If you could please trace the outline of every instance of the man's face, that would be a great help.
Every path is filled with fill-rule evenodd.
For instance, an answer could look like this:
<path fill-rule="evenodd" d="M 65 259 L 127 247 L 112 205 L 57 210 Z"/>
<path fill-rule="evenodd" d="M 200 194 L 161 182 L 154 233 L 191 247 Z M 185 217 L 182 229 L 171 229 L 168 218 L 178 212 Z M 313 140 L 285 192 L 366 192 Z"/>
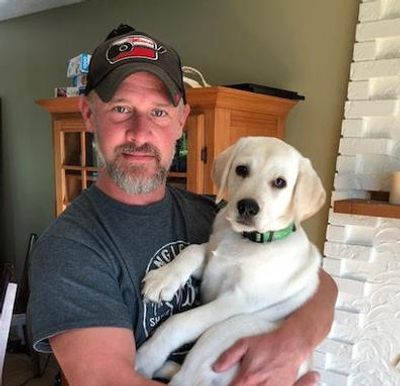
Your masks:
<path fill-rule="evenodd" d="M 91 104 L 91 116 L 87 123 L 89 127 L 95 134 L 100 160 L 113 181 L 123 190 L 130 194 L 138 194 L 151 192 L 165 183 L 166 177 L 173 158 L 176 140 L 181 136 L 183 126 L 189 112 L 189 107 L 183 105 L 173 106 L 168 97 L 163 83 L 156 77 L 149 73 L 143 72 L 138 72 L 126 78 L 118 88 L 110 102 L 103 103 L 97 95 L 93 96 Z"/>

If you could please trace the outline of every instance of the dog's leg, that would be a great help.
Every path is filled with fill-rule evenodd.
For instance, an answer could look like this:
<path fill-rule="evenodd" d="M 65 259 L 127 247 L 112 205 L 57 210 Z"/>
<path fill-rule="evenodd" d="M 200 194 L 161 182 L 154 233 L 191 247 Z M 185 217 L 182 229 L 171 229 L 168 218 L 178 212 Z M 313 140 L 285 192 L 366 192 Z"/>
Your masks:
<path fill-rule="evenodd" d="M 167 320 L 157 329 L 152 337 L 148 340 L 138 349 L 136 357 L 136 367 L 139 372 L 151 378 L 155 371 L 161 367 L 171 352 L 186 343 L 192 342 L 202 334 L 207 329 L 213 325 L 240 313 L 247 313 L 255 311 L 249 304 L 241 291 L 234 291 L 219 298 L 209 303 L 186 312 L 174 315 Z"/>
<path fill-rule="evenodd" d="M 190 351 L 183 364 L 180 370 L 172 379 L 169 385 L 174 386 L 185 386 L 189 385 L 194 386 L 207 385 L 224 386 L 230 384 L 238 369 L 237 365 L 225 372 L 221 373 L 217 373 L 212 370 L 212 366 L 219 356 L 239 339 L 244 337 L 257 335 L 271 331 L 276 328 L 279 324 L 269 322 L 262 318 L 257 317 L 258 313 L 252 314 L 238 315 L 230 318 L 208 329 L 199 339 Z"/>
<path fill-rule="evenodd" d="M 190 276 L 200 277 L 203 271 L 207 247 L 207 243 L 202 244 L 194 244 L 190 245 L 180 252 L 176 258 L 169 263 L 157 269 L 148 272 L 143 280 L 144 284 L 143 291 L 144 300 L 156 302 L 165 301 L 170 301 L 178 289 L 186 283 Z"/>
<path fill-rule="evenodd" d="M 221 354 L 241 338 L 269 333 L 278 328 L 281 322 L 270 322 L 266 316 L 264 310 L 255 313 L 239 315 L 232 317 L 227 320 L 221 322 L 207 330 L 198 340 L 187 356 L 180 370 L 174 375 L 169 384 L 171 386 L 199 386 L 203 385 L 226 386 L 230 384 L 238 371 L 238 366 L 235 366 L 226 371 L 221 373 L 217 373 L 212 370 L 212 366 Z M 312 368 L 310 358 L 305 361 L 299 368 L 297 379 L 299 378 Z"/>

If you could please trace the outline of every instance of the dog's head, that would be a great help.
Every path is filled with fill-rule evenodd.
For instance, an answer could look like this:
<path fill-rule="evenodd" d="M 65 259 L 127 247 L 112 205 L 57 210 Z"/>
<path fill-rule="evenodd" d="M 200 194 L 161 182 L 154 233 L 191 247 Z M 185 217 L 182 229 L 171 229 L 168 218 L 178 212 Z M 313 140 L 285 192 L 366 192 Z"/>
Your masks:
<path fill-rule="evenodd" d="M 297 150 L 279 139 L 267 137 L 244 137 L 222 152 L 216 159 L 213 166 L 213 180 L 219 190 L 217 197 L 218 203 L 223 197 L 226 190 L 228 194 L 227 217 L 234 230 L 239 232 L 246 231 L 253 231 L 264 232 L 281 229 L 289 225 L 293 221 L 298 223 L 310 217 L 320 209 L 325 200 L 325 191 L 319 178 L 308 159 L 304 158 Z"/>

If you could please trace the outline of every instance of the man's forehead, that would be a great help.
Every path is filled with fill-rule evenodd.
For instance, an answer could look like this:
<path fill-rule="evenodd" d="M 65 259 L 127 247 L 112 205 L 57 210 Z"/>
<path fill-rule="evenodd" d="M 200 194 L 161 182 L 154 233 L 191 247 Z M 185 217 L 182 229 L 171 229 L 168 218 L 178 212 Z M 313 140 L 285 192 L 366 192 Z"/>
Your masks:
<path fill-rule="evenodd" d="M 140 82 L 152 84 L 156 85 L 165 89 L 166 89 L 164 84 L 159 77 L 150 72 L 144 71 L 138 71 L 126 77 L 121 84 L 127 82 L 127 83 L 131 82 L 135 82 L 140 83 Z"/>
<path fill-rule="evenodd" d="M 144 71 L 140 71 L 132 74 L 128 76 L 122 81 L 115 94 L 117 94 L 122 88 L 129 87 L 135 88 L 136 87 L 148 88 L 150 90 L 155 90 L 159 91 L 168 98 L 168 92 L 166 87 L 164 83 L 155 75 L 149 72 Z"/>

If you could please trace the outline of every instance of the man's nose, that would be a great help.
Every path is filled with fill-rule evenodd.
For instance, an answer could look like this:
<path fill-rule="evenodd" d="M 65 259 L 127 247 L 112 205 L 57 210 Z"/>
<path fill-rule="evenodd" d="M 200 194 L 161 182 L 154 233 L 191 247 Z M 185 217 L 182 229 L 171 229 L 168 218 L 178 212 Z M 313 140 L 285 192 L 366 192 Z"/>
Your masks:
<path fill-rule="evenodd" d="M 143 116 L 136 116 L 131 119 L 128 125 L 126 132 L 126 138 L 128 142 L 135 142 L 139 144 L 147 141 L 151 132 L 151 123 L 147 117 Z"/>

